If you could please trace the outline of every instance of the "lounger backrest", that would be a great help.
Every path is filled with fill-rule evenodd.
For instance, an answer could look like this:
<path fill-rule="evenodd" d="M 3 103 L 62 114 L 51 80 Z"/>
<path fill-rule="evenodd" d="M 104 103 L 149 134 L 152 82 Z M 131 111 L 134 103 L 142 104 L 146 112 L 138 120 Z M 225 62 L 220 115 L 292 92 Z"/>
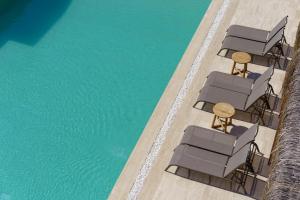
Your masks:
<path fill-rule="evenodd" d="M 266 44 L 263 51 L 263 55 L 266 55 L 276 44 L 282 40 L 284 32 L 284 29 L 282 29 L 274 35 Z"/>
<path fill-rule="evenodd" d="M 258 123 L 252 126 L 247 130 L 239 137 L 238 138 L 235 143 L 234 150 L 233 148 L 233 153 L 235 153 L 239 151 L 242 147 L 251 142 L 254 141 L 255 138 L 257 134 L 258 130 Z"/>
<path fill-rule="evenodd" d="M 268 38 L 267 36 L 267 41 L 271 40 L 276 34 L 277 33 L 282 29 L 285 28 L 286 25 L 288 20 L 288 16 L 284 17 L 269 33 Z"/>
<path fill-rule="evenodd" d="M 274 66 L 272 66 L 268 68 L 264 73 L 259 76 L 260 77 L 256 79 L 252 87 L 252 89 L 256 89 L 257 88 L 261 85 L 266 81 L 270 80 L 274 72 Z"/>
<path fill-rule="evenodd" d="M 248 98 L 247 99 L 245 106 L 245 109 L 243 110 L 246 110 L 251 106 L 261 97 L 265 94 L 266 94 L 267 90 L 269 85 L 268 86 L 269 82 L 267 81 L 264 82 L 264 83 L 254 89 L 254 87 L 252 90 Z"/>
<path fill-rule="evenodd" d="M 247 159 L 248 154 L 250 150 L 250 144 L 247 144 L 239 151 L 235 154 L 233 156 L 229 157 L 226 168 L 224 172 L 224 177 L 225 177 L 232 172 L 241 165 L 245 163 Z"/>

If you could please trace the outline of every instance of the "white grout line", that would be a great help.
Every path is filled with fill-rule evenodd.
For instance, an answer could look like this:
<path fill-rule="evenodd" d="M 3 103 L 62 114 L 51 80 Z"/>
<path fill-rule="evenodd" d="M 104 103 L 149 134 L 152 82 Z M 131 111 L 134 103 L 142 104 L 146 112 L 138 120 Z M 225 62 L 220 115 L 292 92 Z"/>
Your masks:
<path fill-rule="evenodd" d="M 128 195 L 128 200 L 136 200 L 141 191 L 143 187 L 144 182 L 150 171 L 154 162 L 158 155 L 161 147 L 165 140 L 166 135 L 174 120 L 178 110 L 179 110 L 183 102 L 195 76 L 199 69 L 202 61 L 215 34 L 226 11 L 229 4 L 231 0 L 224 0 L 224 1 L 215 18 L 208 32 L 207 36 L 204 41 L 202 46 L 199 51 L 196 58 L 193 63 L 190 70 L 185 79 L 181 88 L 165 120 L 163 125 L 155 139 L 154 143 L 153 143 L 144 163 Z"/>

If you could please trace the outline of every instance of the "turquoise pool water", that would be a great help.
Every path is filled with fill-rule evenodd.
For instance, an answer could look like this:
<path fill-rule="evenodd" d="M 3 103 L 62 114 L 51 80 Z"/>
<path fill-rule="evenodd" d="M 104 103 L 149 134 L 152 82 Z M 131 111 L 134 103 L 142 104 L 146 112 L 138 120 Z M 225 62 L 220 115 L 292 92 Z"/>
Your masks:
<path fill-rule="evenodd" d="M 94 200 L 107 198 L 114 184 L 172 74 L 211 0 L 127 0 L 43 0 L 22 0 L 10 6 L 9 11 L 1 18 L 0 49 L 1 68 L 0 73 L 0 200 Z"/>

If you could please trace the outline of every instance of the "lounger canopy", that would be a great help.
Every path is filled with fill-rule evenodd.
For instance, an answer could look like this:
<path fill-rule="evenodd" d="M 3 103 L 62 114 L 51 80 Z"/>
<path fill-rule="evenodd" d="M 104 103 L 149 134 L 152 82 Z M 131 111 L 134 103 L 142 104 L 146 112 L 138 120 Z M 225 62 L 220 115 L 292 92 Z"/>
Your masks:
<path fill-rule="evenodd" d="M 241 130 L 243 131 L 239 137 L 233 135 L 221 133 L 218 131 L 204 128 L 197 126 L 189 126 L 185 129 L 184 134 L 181 141 L 181 144 L 188 144 L 188 145 L 208 150 L 214 152 L 230 156 L 237 152 L 245 145 L 254 141 L 258 131 L 258 124 L 255 124 L 245 131 Z"/>
<path fill-rule="evenodd" d="M 197 100 L 193 107 L 195 107 L 200 102 L 210 103 L 215 104 L 219 102 L 225 102 L 231 104 L 236 110 L 246 111 L 256 103 L 259 99 L 263 99 L 268 108 L 269 106 L 268 99 L 269 95 L 273 90 L 269 83 L 275 67 L 271 67 L 263 73 L 259 78 L 255 80 L 242 78 L 240 77 L 215 71 L 211 73 L 208 77 L 206 82 L 204 86 L 201 90 Z M 256 109 L 257 112 L 259 112 L 259 117 L 263 120 L 263 115 L 264 109 Z"/>
<path fill-rule="evenodd" d="M 280 30 L 285 29 L 285 27 L 288 21 L 288 16 L 285 16 L 277 25 L 273 27 L 273 29 L 269 31 L 261 29 L 254 28 L 240 25 L 231 25 L 227 30 L 226 37 L 230 37 L 229 36 L 233 37 L 237 37 L 245 39 L 252 40 L 265 43 L 272 39 Z"/>

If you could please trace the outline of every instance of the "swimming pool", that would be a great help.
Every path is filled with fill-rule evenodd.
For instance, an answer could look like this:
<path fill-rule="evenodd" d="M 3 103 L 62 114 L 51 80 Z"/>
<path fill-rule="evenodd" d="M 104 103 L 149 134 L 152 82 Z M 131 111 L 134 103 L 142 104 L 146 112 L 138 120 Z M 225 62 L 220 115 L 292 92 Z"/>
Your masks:
<path fill-rule="evenodd" d="M 0 53 L 1 64 L 0 81 L 0 200 L 27 199 L 31 200 L 50 199 L 59 200 L 106 199 L 163 91 L 209 4 L 210 0 L 188 0 L 166 1 L 150 0 L 141 1 L 135 0 L 124 1 L 120 0 L 106 1 L 100 0 L 22 0 L 11 7 L 12 11 L 1 20 Z"/>

